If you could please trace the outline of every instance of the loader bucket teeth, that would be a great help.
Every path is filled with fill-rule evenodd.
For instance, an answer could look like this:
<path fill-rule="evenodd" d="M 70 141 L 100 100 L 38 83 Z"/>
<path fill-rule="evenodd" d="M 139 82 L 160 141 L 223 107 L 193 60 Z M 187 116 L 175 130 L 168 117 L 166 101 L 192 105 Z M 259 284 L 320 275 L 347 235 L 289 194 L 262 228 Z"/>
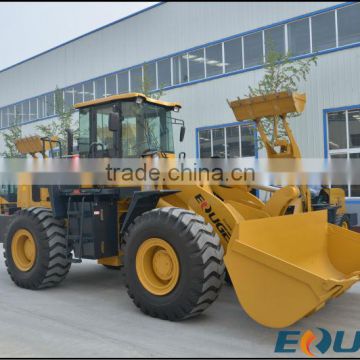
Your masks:
<path fill-rule="evenodd" d="M 360 279 L 360 234 L 327 223 L 327 211 L 319 211 L 294 215 L 244 221 L 236 225 L 229 243 L 224 260 L 239 301 L 246 312 L 257 322 L 269 327 L 278 328 L 289 326 L 306 316 L 322 308 L 329 299 L 340 295 Z"/>

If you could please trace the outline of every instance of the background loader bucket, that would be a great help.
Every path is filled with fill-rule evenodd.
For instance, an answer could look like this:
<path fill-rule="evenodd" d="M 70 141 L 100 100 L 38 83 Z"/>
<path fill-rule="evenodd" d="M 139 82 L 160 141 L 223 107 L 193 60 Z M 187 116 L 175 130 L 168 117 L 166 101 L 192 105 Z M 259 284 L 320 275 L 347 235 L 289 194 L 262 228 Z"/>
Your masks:
<path fill-rule="evenodd" d="M 266 326 L 277 328 L 289 326 L 304 317 L 321 308 L 328 299 L 340 295 L 360 278 L 360 234 L 327 223 L 327 211 L 317 211 L 302 214 L 243 221 L 236 225 L 228 246 L 224 260 L 238 298 L 245 311 L 256 321 Z"/>
<path fill-rule="evenodd" d="M 305 94 L 281 92 L 272 94 L 258 96 L 241 100 L 241 98 L 227 103 L 232 109 L 237 120 L 238 121 L 253 119 L 258 119 L 264 117 L 268 117 L 286 114 L 287 113 L 296 112 L 300 113 L 303 112 L 305 106 L 306 98 Z"/>

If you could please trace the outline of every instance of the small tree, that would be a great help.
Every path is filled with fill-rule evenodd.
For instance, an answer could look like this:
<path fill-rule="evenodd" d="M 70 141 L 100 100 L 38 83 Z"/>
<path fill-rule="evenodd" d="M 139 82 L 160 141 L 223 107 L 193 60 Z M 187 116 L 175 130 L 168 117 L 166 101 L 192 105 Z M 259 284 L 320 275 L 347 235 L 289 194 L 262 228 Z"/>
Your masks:
<path fill-rule="evenodd" d="M 74 108 L 66 109 L 66 108 L 63 96 L 63 91 L 56 87 L 55 92 L 55 115 L 59 118 L 55 121 L 53 121 L 47 125 L 37 125 L 36 128 L 40 133 L 44 137 L 48 137 L 57 136 L 61 144 L 64 153 L 67 153 L 67 129 L 72 129 L 75 134 L 77 134 L 79 130 L 73 118 Z"/>
<path fill-rule="evenodd" d="M 298 86 L 301 81 L 306 81 L 311 69 L 312 64 L 317 65 L 317 59 L 315 56 L 307 59 L 293 60 L 292 61 L 290 53 L 284 55 L 272 50 L 270 45 L 270 50 L 266 58 L 266 64 L 264 67 L 265 73 L 263 77 L 255 87 L 249 86 L 248 88 L 249 92 L 245 97 L 250 97 L 285 91 L 288 92 L 294 92 L 298 91 Z M 266 134 L 272 143 L 275 141 L 274 137 L 275 117 L 267 117 L 260 120 Z M 280 136 L 284 136 L 285 132 L 280 121 L 278 130 Z M 259 142 L 258 147 L 262 149 L 263 145 L 261 138 L 258 138 Z M 289 115 L 289 117 L 295 117 L 300 115 L 298 114 L 294 113 Z"/>
<path fill-rule="evenodd" d="M 150 79 L 149 72 L 148 64 L 144 63 L 143 66 L 143 74 L 142 78 L 137 80 L 141 80 L 141 85 L 139 91 L 146 96 L 153 99 L 158 100 L 165 94 L 163 90 L 163 84 L 160 84 L 159 89 L 153 91 L 153 84 Z M 142 126 L 144 129 L 145 135 L 147 139 L 145 143 L 153 142 L 157 142 L 152 128 L 150 122 L 146 121 L 139 122 L 139 126 Z M 143 110 L 139 107 L 132 107 L 132 113 L 134 117 L 141 115 Z M 160 146 L 159 144 L 156 145 Z"/>
<path fill-rule="evenodd" d="M 26 156 L 18 152 L 18 151 L 15 145 L 16 140 L 20 139 L 22 136 L 22 131 L 21 126 L 20 126 L 18 121 L 15 121 L 14 125 L 13 125 L 5 132 L 2 135 L 4 142 L 5 151 L 1 153 L 1 156 L 5 158 L 23 158 Z"/>
<path fill-rule="evenodd" d="M 165 93 L 163 90 L 163 84 L 160 84 L 160 86 L 158 90 L 154 91 L 152 91 L 151 86 L 152 85 L 150 80 L 149 77 L 148 64 L 144 64 L 143 67 L 143 78 L 141 82 L 141 92 L 146 96 L 157 100 L 161 98 L 161 97 L 165 95 Z"/>

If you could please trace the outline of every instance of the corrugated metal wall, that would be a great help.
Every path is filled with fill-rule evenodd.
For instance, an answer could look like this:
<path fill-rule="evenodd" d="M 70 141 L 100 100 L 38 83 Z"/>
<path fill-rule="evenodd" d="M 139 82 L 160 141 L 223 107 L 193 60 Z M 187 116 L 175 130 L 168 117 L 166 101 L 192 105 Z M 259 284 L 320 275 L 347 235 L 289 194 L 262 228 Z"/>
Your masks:
<path fill-rule="evenodd" d="M 320 56 L 318 60 L 318 66 L 313 68 L 308 81 L 304 84 L 300 84 L 300 90 L 307 93 L 307 106 L 303 115 L 291 121 L 291 125 L 299 144 L 304 157 L 323 157 L 324 153 L 323 124 L 323 109 L 341 106 L 360 104 L 360 72 L 358 68 L 360 57 L 360 47 Z M 240 74 L 169 91 L 166 95 L 165 99 L 180 101 L 184 106 L 180 115 L 186 120 L 188 131 L 186 142 L 181 146 L 192 156 L 196 155 L 194 143 L 195 139 L 194 129 L 198 127 L 235 121 L 232 113 L 227 104 L 225 99 L 234 99 L 238 96 L 243 97 L 247 92 L 248 85 L 256 85 L 263 73 L 263 69 Z"/>
<path fill-rule="evenodd" d="M 280 21 L 289 18 L 334 5 L 330 2 L 296 2 L 292 3 L 278 2 L 169 2 L 72 42 L 10 69 L 4 72 L 0 72 L 0 107 L 53 90 L 56 85 L 63 87 L 160 57 L 179 51 Z"/>

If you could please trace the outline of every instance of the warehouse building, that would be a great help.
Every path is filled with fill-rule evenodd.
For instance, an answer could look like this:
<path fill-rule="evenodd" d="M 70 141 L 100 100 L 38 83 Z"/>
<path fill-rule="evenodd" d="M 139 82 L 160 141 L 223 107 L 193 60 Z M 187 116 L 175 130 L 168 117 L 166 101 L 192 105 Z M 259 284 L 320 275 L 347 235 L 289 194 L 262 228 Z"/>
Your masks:
<path fill-rule="evenodd" d="M 110 24 L 0 71 L 0 133 L 19 121 L 22 125 L 24 134 L 34 134 L 38 124 L 56 121 L 54 89 L 61 88 L 66 106 L 70 107 L 75 103 L 120 93 L 139 91 L 145 74 L 153 91 L 162 87 L 165 93 L 161 99 L 180 102 L 183 106 L 179 116 L 186 121 L 187 131 L 184 143 L 177 144 L 177 151 L 186 151 L 188 157 L 242 157 L 255 156 L 254 131 L 250 125 L 234 123 L 234 117 L 225 100 L 246 95 L 249 85 L 254 86 L 262 78 L 264 61 L 270 40 L 278 52 L 290 52 L 296 59 L 318 55 L 318 66 L 313 68 L 307 82 L 300 85 L 300 90 L 306 92 L 308 101 L 304 114 L 293 120 L 291 124 L 304 157 L 360 157 L 360 3 L 308 2 L 169 2 L 156 5 Z M 360 186 L 346 184 L 347 203 L 350 211 L 360 209 Z M 0 152 L 4 144 L 0 139 Z"/>

